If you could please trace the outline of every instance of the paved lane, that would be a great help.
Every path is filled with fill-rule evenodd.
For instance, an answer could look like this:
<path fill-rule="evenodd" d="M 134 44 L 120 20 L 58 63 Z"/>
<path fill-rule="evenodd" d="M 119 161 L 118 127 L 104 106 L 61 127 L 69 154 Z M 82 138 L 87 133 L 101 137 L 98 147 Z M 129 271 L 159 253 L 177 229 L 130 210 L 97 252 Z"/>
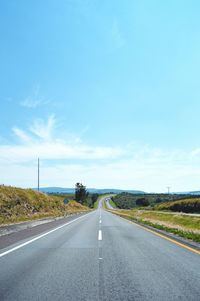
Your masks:
<path fill-rule="evenodd" d="M 167 300 L 200 300 L 200 256 L 144 230 L 138 226 L 102 210 L 100 205 L 97 210 L 15 251 L 0 258 L 0 300 L 21 300 L 93 300 Z M 1 253 L 10 248 L 1 250 Z"/>
<path fill-rule="evenodd" d="M 155 235 L 146 231 L 138 226 L 105 212 L 103 215 L 103 239 L 102 243 L 103 255 L 104 294 L 108 300 L 112 300 L 113 293 L 116 300 L 200 300 L 200 256 Z"/>

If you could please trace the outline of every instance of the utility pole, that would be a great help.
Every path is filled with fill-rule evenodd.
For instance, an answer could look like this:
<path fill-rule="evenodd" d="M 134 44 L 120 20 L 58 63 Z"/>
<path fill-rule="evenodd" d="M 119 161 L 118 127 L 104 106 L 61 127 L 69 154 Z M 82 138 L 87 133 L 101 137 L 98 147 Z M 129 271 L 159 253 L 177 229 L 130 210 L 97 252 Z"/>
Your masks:
<path fill-rule="evenodd" d="M 168 196 L 170 193 L 170 187 L 169 186 L 167 187 L 168 191 Z"/>
<path fill-rule="evenodd" d="M 38 193 L 40 189 L 40 160 L 38 157 Z"/>

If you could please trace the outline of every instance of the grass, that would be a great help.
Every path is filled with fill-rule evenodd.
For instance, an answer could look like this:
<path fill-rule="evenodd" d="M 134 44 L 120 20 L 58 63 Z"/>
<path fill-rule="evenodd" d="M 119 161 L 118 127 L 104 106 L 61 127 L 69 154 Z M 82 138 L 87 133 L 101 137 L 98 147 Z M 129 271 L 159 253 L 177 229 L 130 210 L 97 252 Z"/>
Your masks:
<path fill-rule="evenodd" d="M 96 209 L 98 208 L 99 198 L 98 198 L 96 202 L 94 204 L 93 208 Z"/>
<path fill-rule="evenodd" d="M 180 236 L 200 243 L 200 217 L 194 216 L 189 216 L 177 214 L 176 213 L 172 214 L 167 214 L 160 212 L 153 211 L 135 210 L 118 210 L 112 211 L 112 212 L 122 217 L 145 224 L 149 225 L 155 228 L 163 230 L 167 232 L 173 233 Z"/>
<path fill-rule="evenodd" d="M 98 204 L 101 199 L 102 199 L 102 204 L 104 209 L 108 209 L 107 208 L 105 200 L 107 197 L 113 196 L 113 194 L 103 194 L 105 195 L 100 195 L 97 200 L 94 204 L 94 209 L 97 209 L 98 208 Z M 112 207 L 116 208 L 116 206 L 113 202 L 114 206 Z"/>
<path fill-rule="evenodd" d="M 118 207 L 116 205 L 112 200 L 111 198 L 109 202 L 112 207 L 114 208 Z"/>
<path fill-rule="evenodd" d="M 155 210 L 166 210 L 182 212 L 191 213 L 200 213 L 200 198 L 187 198 L 187 199 L 170 202 L 168 202 L 155 206 Z"/>
<path fill-rule="evenodd" d="M 73 201 L 71 201 L 66 205 L 64 204 L 64 200 L 63 196 L 58 196 L 48 195 L 34 191 L 30 189 L 24 189 L 1 185 L 0 188 L 0 224 L 6 224 L 18 222 L 43 218 L 50 217 L 54 217 L 67 215 L 72 213 L 85 211 L 89 210 L 89 208 Z"/>

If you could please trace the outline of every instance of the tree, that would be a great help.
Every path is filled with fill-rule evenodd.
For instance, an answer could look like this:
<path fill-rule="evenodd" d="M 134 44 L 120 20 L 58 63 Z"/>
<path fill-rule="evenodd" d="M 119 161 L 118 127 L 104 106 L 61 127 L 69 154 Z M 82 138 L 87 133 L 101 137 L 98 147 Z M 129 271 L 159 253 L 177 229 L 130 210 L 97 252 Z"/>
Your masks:
<path fill-rule="evenodd" d="M 136 205 L 139 206 L 149 206 L 149 201 L 147 199 L 143 198 L 140 198 L 136 200 Z"/>
<path fill-rule="evenodd" d="M 86 185 L 85 187 L 84 185 L 80 183 L 76 183 L 75 190 L 75 200 L 78 202 L 82 204 L 84 203 L 88 195 L 88 193 L 86 189 Z"/>
<path fill-rule="evenodd" d="M 97 200 L 99 196 L 99 194 L 97 193 L 93 193 L 91 197 L 92 201 L 92 204 L 94 204 Z"/>

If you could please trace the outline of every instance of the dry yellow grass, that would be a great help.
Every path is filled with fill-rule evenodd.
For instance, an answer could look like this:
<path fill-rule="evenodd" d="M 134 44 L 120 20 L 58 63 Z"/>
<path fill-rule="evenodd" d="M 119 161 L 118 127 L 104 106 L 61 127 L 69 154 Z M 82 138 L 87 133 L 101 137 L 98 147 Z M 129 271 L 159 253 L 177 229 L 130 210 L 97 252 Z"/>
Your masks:
<path fill-rule="evenodd" d="M 47 217 L 57 216 L 61 216 L 77 212 L 86 211 L 90 209 L 74 201 L 70 201 L 66 206 L 63 201 L 63 197 L 59 196 L 51 196 L 29 189 L 24 189 L 12 187 L 5 186 L 1 185 L 0 188 L 0 224 L 9 223 L 40 218 Z"/>

